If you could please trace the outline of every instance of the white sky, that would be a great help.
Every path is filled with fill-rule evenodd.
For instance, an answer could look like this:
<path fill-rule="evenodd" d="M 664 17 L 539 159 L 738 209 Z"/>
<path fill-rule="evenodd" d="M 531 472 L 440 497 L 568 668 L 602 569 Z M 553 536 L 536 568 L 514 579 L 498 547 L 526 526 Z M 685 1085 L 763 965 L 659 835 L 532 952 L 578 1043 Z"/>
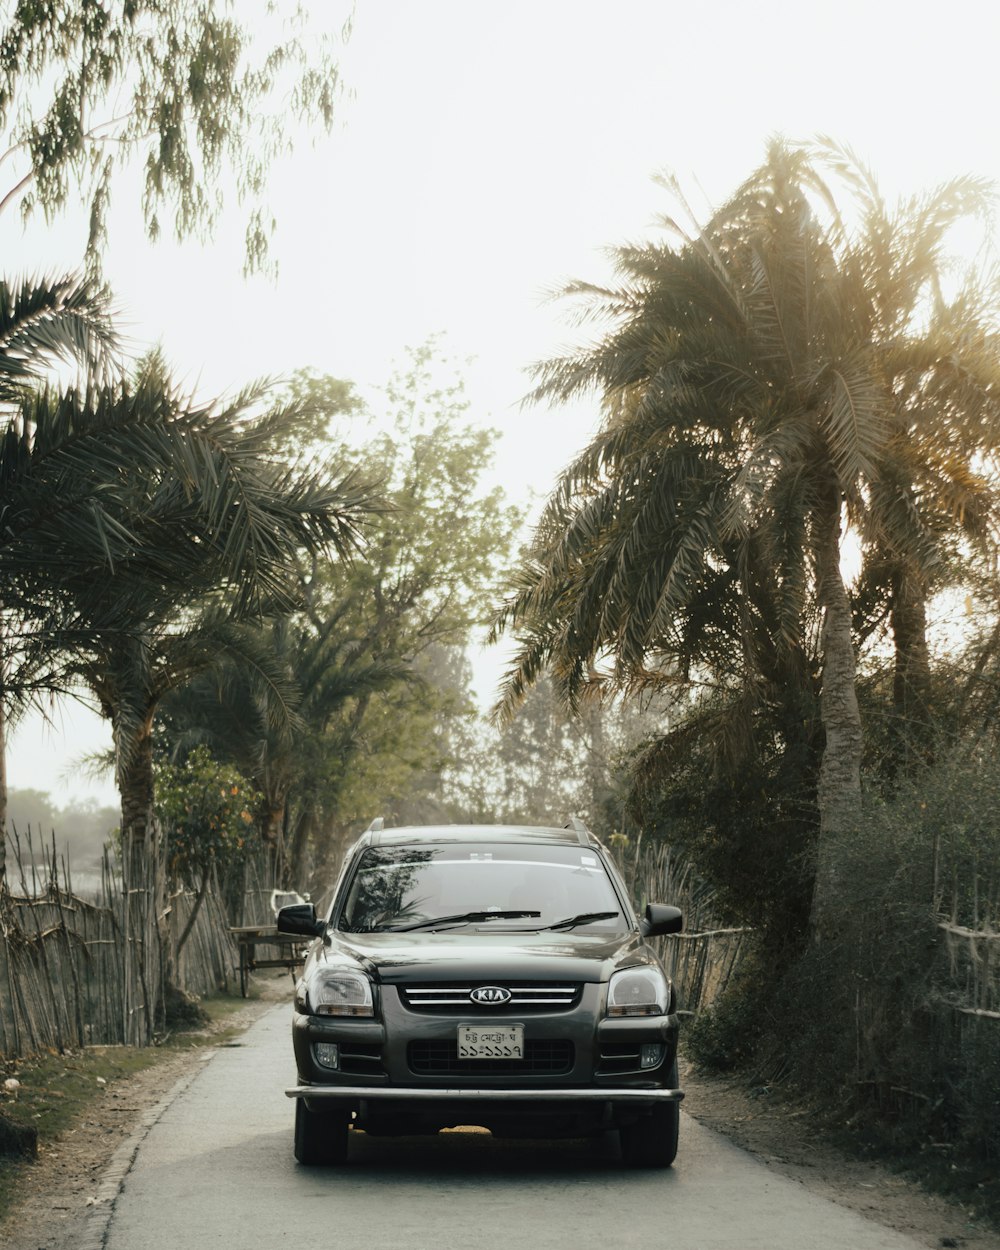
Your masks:
<path fill-rule="evenodd" d="M 992 0 L 958 0 L 946 5 L 917 0 L 718 0 L 712 5 L 642 0 L 358 0 L 354 31 L 342 63 L 356 97 L 342 109 L 343 128 L 276 168 L 270 201 L 278 219 L 278 282 L 242 279 L 242 219 L 228 220 L 213 247 L 145 245 L 133 200 L 117 199 L 107 269 L 133 335 L 143 343 L 161 340 L 178 373 L 212 393 L 233 389 L 252 378 L 308 365 L 371 387 L 381 383 L 404 348 L 442 331 L 450 352 L 476 358 L 467 375 L 474 416 L 504 432 L 495 472 L 514 497 L 547 492 L 558 470 L 586 440 L 597 418 L 593 409 L 520 412 L 527 364 L 557 352 L 574 334 L 544 294 L 567 278 L 605 278 L 604 246 L 645 238 L 666 199 L 650 179 L 669 169 L 697 196 L 718 202 L 760 161 L 770 134 L 801 140 L 822 133 L 852 147 L 872 167 L 889 195 L 917 192 L 952 176 L 975 173 L 1000 181 L 1000 10 Z M 49 732 L 30 725 L 16 737 L 9 761 L 9 784 L 114 799 L 111 785 L 96 789 L 65 770 L 73 757 L 108 740 L 100 726 L 74 717 Z M 34 225 L 25 239 L 13 214 L 0 227 L 9 273 L 75 265 L 81 246 L 69 233 Z M 340 6 L 314 0 L 315 12 L 339 24 Z"/>

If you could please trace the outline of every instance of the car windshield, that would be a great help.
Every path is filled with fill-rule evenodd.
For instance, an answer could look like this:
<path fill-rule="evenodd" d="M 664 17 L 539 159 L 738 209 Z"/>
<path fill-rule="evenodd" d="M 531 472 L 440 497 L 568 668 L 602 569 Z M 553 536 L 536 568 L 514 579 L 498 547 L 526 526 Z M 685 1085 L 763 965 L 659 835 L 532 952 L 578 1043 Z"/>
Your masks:
<path fill-rule="evenodd" d="M 452 917 L 451 923 L 490 932 L 500 928 L 542 928 L 575 916 L 609 912 L 585 925 L 587 931 L 621 931 L 628 924 L 600 856 L 585 847 L 560 845 L 456 843 L 425 847 L 379 847 L 366 849 L 353 877 L 338 923 L 342 930 L 361 932 L 418 926 L 424 921 Z M 539 913 L 535 916 L 486 918 L 491 914 L 513 911 Z"/>

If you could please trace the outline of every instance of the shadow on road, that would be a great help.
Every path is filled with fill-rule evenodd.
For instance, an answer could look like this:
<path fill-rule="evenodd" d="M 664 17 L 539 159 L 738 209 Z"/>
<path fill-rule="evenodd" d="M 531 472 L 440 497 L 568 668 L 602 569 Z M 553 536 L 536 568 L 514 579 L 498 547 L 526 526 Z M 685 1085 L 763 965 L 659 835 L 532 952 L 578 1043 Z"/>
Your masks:
<path fill-rule="evenodd" d="M 384 1181 L 391 1173 L 406 1181 L 433 1174 L 436 1181 L 494 1177 L 564 1181 L 568 1178 L 613 1176 L 617 1186 L 630 1177 L 647 1180 L 653 1173 L 624 1168 L 615 1135 L 609 1133 L 599 1138 L 563 1140 L 499 1139 L 482 1130 L 449 1131 L 434 1136 L 380 1137 L 352 1131 L 348 1165 L 332 1169 L 296 1167 L 298 1171 L 308 1176 L 349 1172 L 354 1179 L 377 1175 Z M 284 1140 L 284 1148 L 291 1154 L 291 1133 Z M 665 1179 L 670 1172 L 654 1174 Z"/>

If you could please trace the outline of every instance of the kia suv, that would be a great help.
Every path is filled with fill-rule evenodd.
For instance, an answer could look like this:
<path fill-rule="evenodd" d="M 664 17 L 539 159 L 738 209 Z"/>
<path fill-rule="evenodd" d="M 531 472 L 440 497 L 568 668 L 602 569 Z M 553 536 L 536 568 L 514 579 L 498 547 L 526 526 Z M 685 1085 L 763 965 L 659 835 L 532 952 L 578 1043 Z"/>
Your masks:
<path fill-rule="evenodd" d="M 299 1081 L 285 1093 L 296 1101 L 294 1156 L 304 1165 L 345 1163 L 353 1128 L 371 1135 L 429 1134 L 458 1125 L 479 1125 L 503 1137 L 578 1137 L 616 1130 L 627 1165 L 668 1168 L 676 1156 L 680 1099 L 677 1068 L 678 1021 L 674 991 L 648 938 L 681 930 L 682 915 L 675 907 L 651 903 L 639 919 L 609 853 L 578 821 L 566 828 L 478 825 L 386 828 L 377 819 L 349 852 L 328 913 L 320 918 L 310 902 L 282 908 L 276 917 L 280 932 L 314 937 L 295 996 L 292 1036 Z"/>

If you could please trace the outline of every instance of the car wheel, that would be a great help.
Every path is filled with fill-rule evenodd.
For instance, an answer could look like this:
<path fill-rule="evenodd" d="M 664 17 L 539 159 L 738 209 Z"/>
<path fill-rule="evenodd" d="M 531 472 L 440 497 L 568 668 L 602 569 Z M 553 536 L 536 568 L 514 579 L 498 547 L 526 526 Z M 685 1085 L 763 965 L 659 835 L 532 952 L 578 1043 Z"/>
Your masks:
<path fill-rule="evenodd" d="M 619 1140 L 624 1161 L 628 1167 L 669 1168 L 676 1158 L 679 1133 L 679 1101 L 656 1103 L 650 1113 L 631 1125 L 619 1129 Z M 670 1078 L 670 1085 L 676 1089 L 678 1079 L 676 1064 Z"/>
<path fill-rule="evenodd" d="M 296 1102 L 294 1144 L 294 1156 L 299 1163 L 305 1165 L 334 1165 L 346 1162 L 348 1154 L 348 1114 L 341 1112 L 322 1114 L 310 1112 L 300 1097 Z"/>

